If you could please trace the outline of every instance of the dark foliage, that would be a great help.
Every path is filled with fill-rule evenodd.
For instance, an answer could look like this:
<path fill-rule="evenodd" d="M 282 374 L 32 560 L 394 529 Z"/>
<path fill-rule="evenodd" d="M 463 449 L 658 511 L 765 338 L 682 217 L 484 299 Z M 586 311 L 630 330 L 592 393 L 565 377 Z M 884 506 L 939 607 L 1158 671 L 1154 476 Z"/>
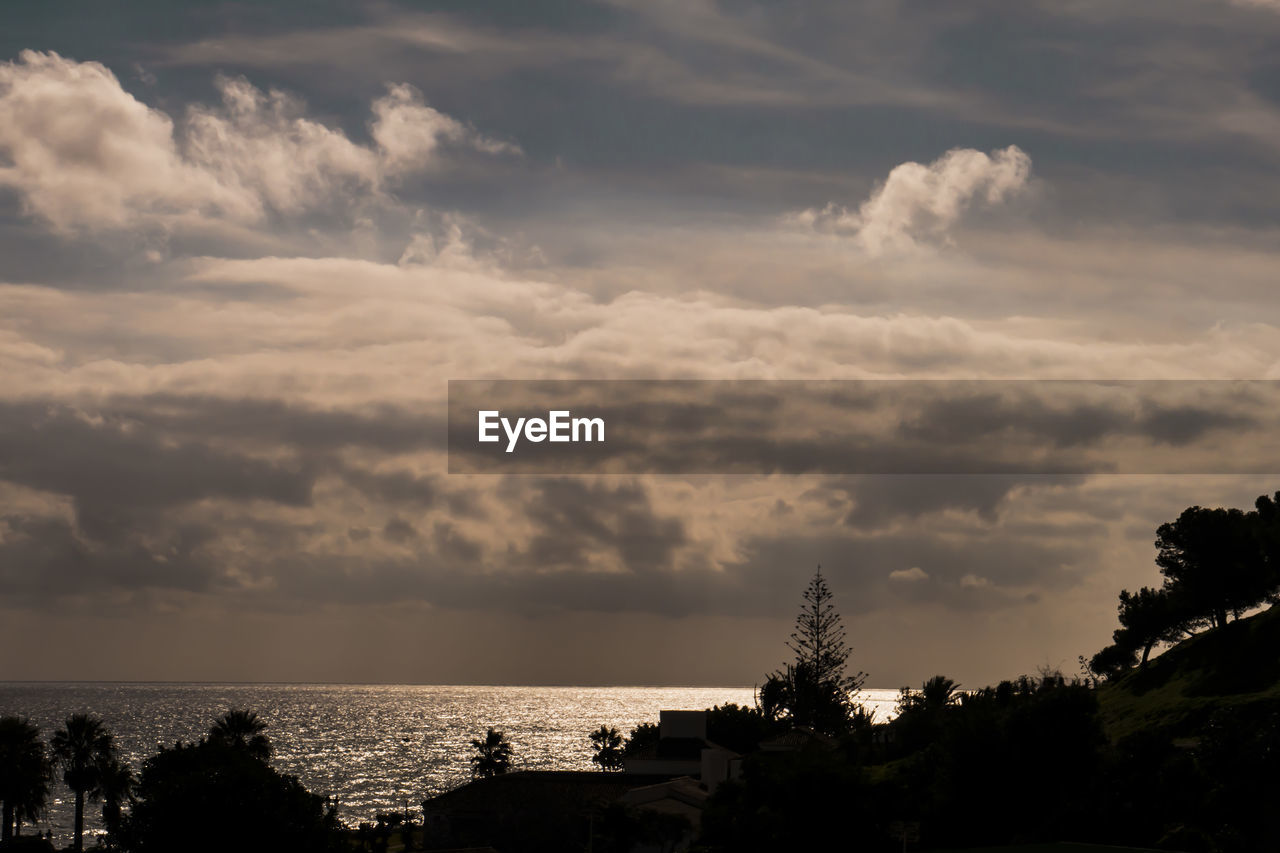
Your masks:
<path fill-rule="evenodd" d="M 641 723 L 632 730 L 622 747 L 622 754 L 624 758 L 639 755 L 647 749 L 657 744 L 660 738 L 660 728 L 658 724 L 652 723 Z"/>
<path fill-rule="evenodd" d="M 895 730 L 894 751 L 892 762 L 869 769 L 862 761 L 873 756 L 851 736 L 839 748 L 807 749 L 781 754 L 758 753 L 745 762 L 743 778 L 718 790 L 706 814 L 702 842 L 709 850 L 820 849 L 824 838 L 848 837 L 856 826 L 858 850 L 901 850 L 891 831 L 895 824 L 919 825 L 924 845 L 946 846 L 1071 838 L 1079 815 L 1092 813 L 1093 785 L 1103 764 L 1105 745 L 1093 691 L 1055 676 L 1038 679 L 1024 678 L 960 697 L 952 680 L 936 676 L 920 692 L 905 691 L 902 713 L 890 727 Z"/>
<path fill-rule="evenodd" d="M 932 742 L 914 752 L 902 771 L 908 789 L 922 793 L 917 798 L 924 835 L 936 843 L 991 843 L 1070 840 L 1074 820 L 1090 810 L 1091 784 L 1100 764 L 1105 743 L 1094 694 L 1085 686 L 1065 683 L 1060 677 L 1024 678 L 972 693 L 933 718 Z"/>
<path fill-rule="evenodd" d="M 48 797 L 52 771 L 38 727 L 25 718 L 14 716 L 0 717 L 0 796 L 3 818 L 0 824 L 0 841 L 7 841 L 13 837 L 17 821 L 35 822 L 44 809 Z"/>
<path fill-rule="evenodd" d="M 259 718 L 255 712 L 239 709 L 232 709 L 215 723 L 209 733 L 208 739 L 213 742 L 245 750 L 260 760 L 268 762 L 272 753 L 272 747 L 269 739 L 265 733 L 267 724 Z"/>
<path fill-rule="evenodd" d="M 785 730 L 785 726 L 772 722 L 758 709 L 728 703 L 722 706 L 715 706 L 707 711 L 707 738 L 714 743 L 741 754 L 754 751 L 761 741 Z"/>
<path fill-rule="evenodd" d="M 632 853 L 637 849 L 675 850 L 678 844 L 691 833 L 692 828 L 688 820 L 680 815 L 644 809 L 630 809 L 618 803 L 611 803 L 601 809 L 592 821 L 593 833 L 590 849 L 599 853 Z"/>
<path fill-rule="evenodd" d="M 55 763 L 62 773 L 62 780 L 75 794 L 74 829 L 74 850 L 83 850 L 84 809 L 86 801 L 96 801 L 102 798 L 104 777 L 119 763 L 113 737 L 99 718 L 85 714 L 74 714 L 67 718 L 62 728 L 55 732 L 51 741 L 51 750 Z"/>
<path fill-rule="evenodd" d="M 617 771 L 622 769 L 623 765 L 622 736 L 616 729 L 602 724 L 600 728 L 590 734 L 590 738 L 593 748 L 592 763 L 596 764 L 602 771 Z"/>
<path fill-rule="evenodd" d="M 333 851 L 343 849 L 336 813 L 323 797 L 308 792 L 296 777 L 280 774 L 249 750 L 219 740 L 164 748 L 145 763 L 136 790 L 136 802 L 120 829 L 121 847 L 133 853 L 224 853 L 231 850 L 253 853 L 284 850 Z"/>
<path fill-rule="evenodd" d="M 1119 595 L 1118 617 L 1123 630 L 1115 635 L 1116 643 L 1141 652 L 1140 665 L 1145 666 L 1152 648 L 1159 643 L 1170 643 L 1178 641 L 1196 621 L 1195 608 L 1188 605 L 1186 594 L 1180 594 L 1173 588 L 1158 590 L 1143 586 L 1135 594 L 1123 589 Z"/>
<path fill-rule="evenodd" d="M 1117 630 L 1115 634 L 1117 642 L 1105 647 L 1090 658 L 1087 664 L 1088 671 L 1096 678 L 1104 681 L 1115 677 L 1129 670 L 1138 663 L 1137 652 L 1124 636 L 1122 630 Z"/>
<path fill-rule="evenodd" d="M 832 839 L 846 839 L 846 845 L 833 849 L 885 849 L 871 840 L 885 831 L 888 801 L 883 788 L 870 785 L 863 769 L 848 761 L 842 753 L 820 750 L 807 750 L 791 753 L 753 755 L 744 763 L 742 780 L 722 784 L 709 802 L 703 817 L 701 844 L 707 850 L 742 851 L 817 850 L 832 849 Z M 864 846 L 856 848 L 851 845 L 862 841 Z"/>
<path fill-rule="evenodd" d="M 486 778 L 506 773 L 511 769 L 513 758 L 513 746 L 502 731 L 489 727 L 483 738 L 473 739 L 470 743 L 477 753 L 470 758 L 473 775 L 477 778 Z"/>

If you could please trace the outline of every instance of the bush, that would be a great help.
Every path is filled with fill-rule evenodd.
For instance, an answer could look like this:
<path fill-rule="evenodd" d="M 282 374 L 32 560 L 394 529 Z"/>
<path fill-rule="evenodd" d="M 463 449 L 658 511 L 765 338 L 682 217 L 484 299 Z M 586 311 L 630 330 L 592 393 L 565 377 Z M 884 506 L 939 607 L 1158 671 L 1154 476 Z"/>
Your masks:
<path fill-rule="evenodd" d="M 305 850 L 320 853 L 342 849 L 335 809 L 327 806 L 324 798 L 306 791 L 296 777 L 282 775 L 249 751 L 214 741 L 165 748 L 145 763 L 137 788 L 137 802 L 121 827 L 120 840 L 124 849 L 138 853 L 224 853 L 229 850 L 251 853 L 286 850 Z"/>

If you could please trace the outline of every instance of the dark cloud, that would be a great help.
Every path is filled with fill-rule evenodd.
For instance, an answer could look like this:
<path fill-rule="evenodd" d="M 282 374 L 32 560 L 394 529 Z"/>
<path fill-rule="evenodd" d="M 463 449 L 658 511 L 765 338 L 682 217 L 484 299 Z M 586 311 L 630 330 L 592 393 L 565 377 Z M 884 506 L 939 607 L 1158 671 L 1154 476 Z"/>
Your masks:
<path fill-rule="evenodd" d="M 1235 429 L 1251 429 L 1259 426 L 1257 419 L 1251 416 L 1220 409 L 1186 405 L 1178 406 L 1164 406 L 1155 404 L 1145 407 L 1138 421 L 1138 430 L 1158 442 L 1175 446 L 1190 445 L 1210 433 Z"/>
<path fill-rule="evenodd" d="M 688 540 L 681 520 L 656 514 L 645 488 L 635 481 L 612 488 L 604 483 L 589 483 L 568 479 L 545 479 L 539 481 L 524 499 L 527 517 L 538 529 L 529 547 L 519 559 L 532 567 L 561 568 L 583 565 L 593 552 L 602 550 L 615 555 L 630 572 L 647 575 L 670 568 L 675 549 Z"/>
<path fill-rule="evenodd" d="M 419 476 L 405 471 L 382 473 L 345 466 L 340 475 L 347 485 L 372 498 L 400 505 L 407 504 L 428 507 L 437 503 L 443 495 L 436 478 Z"/>
<path fill-rule="evenodd" d="M 231 399 L 162 396 L 116 400 L 104 405 L 73 406 L 63 403 L 0 403 L 0 481 L 68 500 L 72 517 L 50 516 L 47 504 L 18 504 L 6 518 L 4 590 L 25 597 L 41 591 L 50 598 L 108 589 L 128 596 L 148 589 L 235 590 L 241 583 L 230 575 L 228 540 L 252 543 L 248 557 L 234 557 L 245 576 L 265 577 L 277 554 L 303 550 L 305 540 L 323 532 L 333 521 L 314 502 L 316 485 L 325 477 L 391 508 L 392 513 L 440 504 L 474 516 L 475 508 L 458 490 L 446 494 L 433 479 L 401 470 L 367 470 L 339 458 L 340 451 L 353 447 L 391 452 L 417 450 L 433 444 L 420 418 L 388 408 L 370 414 L 314 411 L 286 405 Z M 383 526 L 384 538 L 404 545 L 417 537 L 410 523 L 394 517 Z M 259 503 L 304 515 L 303 521 L 284 521 L 262 516 L 252 508 Z M 353 542 L 368 538 L 368 529 L 352 527 L 348 534 Z"/>
<path fill-rule="evenodd" d="M 172 435 L 208 440 L 215 438 L 265 445 L 286 445 L 304 453 L 320 453 L 352 448 L 366 448 L 388 453 L 403 453 L 444 448 L 444 422 L 437 411 L 413 411 L 390 404 L 374 404 L 356 411 L 349 409 L 318 409 L 278 400 L 222 396 L 156 394 L 139 397 L 111 399 L 103 408 L 119 417 L 135 420 Z M 404 483 L 399 487 L 415 490 L 422 484 Z"/>
<path fill-rule="evenodd" d="M 1081 477 L 972 475 L 897 475 L 829 479 L 810 493 L 812 498 L 847 508 L 843 523 L 853 528 L 875 529 L 900 521 L 912 522 L 931 514 L 951 510 L 975 513 L 984 523 L 993 524 L 998 521 L 1000 509 L 1012 493 L 1020 488 L 1081 482 Z"/>
<path fill-rule="evenodd" d="M 87 541 L 69 521 L 60 518 L 10 515 L 0 519 L 0 595 L 6 602 L 42 609 L 65 598 L 80 598 L 106 595 L 117 605 L 156 588 L 194 592 L 215 590 L 220 573 L 200 547 L 216 536 L 214 529 L 194 524 L 177 525 L 167 531 L 162 548 L 135 536 L 114 535 L 107 541 Z"/>
<path fill-rule="evenodd" d="M 405 520 L 398 518 L 394 518 L 385 523 L 382 533 L 383 538 L 397 544 L 405 544 L 418 538 L 418 530 Z"/>
<path fill-rule="evenodd" d="M 153 424 L 112 411 L 78 410 L 64 404 L 0 403 L 0 478 L 35 489 L 70 496 L 83 512 L 112 514 L 121 509 L 170 507 L 212 497 L 243 501 L 264 500 L 291 506 L 305 506 L 310 502 L 315 473 L 303 464 L 276 462 L 218 449 L 201 442 L 176 442 Z"/>

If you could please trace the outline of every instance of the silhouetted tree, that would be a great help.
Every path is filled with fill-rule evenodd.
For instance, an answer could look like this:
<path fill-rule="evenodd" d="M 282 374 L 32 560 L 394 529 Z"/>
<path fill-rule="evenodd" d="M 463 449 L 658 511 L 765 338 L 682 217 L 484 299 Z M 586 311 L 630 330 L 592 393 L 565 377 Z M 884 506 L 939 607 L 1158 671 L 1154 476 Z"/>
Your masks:
<path fill-rule="evenodd" d="M 838 680 L 818 681 L 812 676 L 810 667 L 806 664 L 798 663 L 770 676 L 760 691 L 762 716 L 773 722 L 784 720 L 794 726 L 808 727 L 823 733 L 838 734 L 847 731 L 856 709 L 849 692 Z"/>
<path fill-rule="evenodd" d="M 39 728 L 28 720 L 17 716 L 0 717 L 0 799 L 3 803 L 3 818 L 0 827 L 0 842 L 10 840 L 14 835 L 15 820 L 37 820 L 47 801 L 51 771 L 44 745 L 39 736 Z"/>
<path fill-rule="evenodd" d="M 734 703 L 727 703 L 722 706 L 715 706 L 707 711 L 707 733 L 708 739 L 718 745 L 743 754 L 754 751 L 760 742 L 778 732 L 780 727 L 767 719 L 760 709 L 738 705 Z"/>
<path fill-rule="evenodd" d="M 1272 496 L 1262 495 L 1255 500 L 1256 533 L 1266 573 L 1266 583 L 1269 589 L 1268 598 L 1273 604 L 1280 599 L 1280 490 Z"/>
<path fill-rule="evenodd" d="M 657 744 L 660 738 L 660 725 L 652 723 L 641 723 L 633 729 L 623 745 L 622 753 L 625 758 L 638 755 L 648 748 Z"/>
<path fill-rule="evenodd" d="M 1122 627 L 1114 633 L 1114 643 L 1090 659 L 1090 672 L 1101 678 L 1111 677 L 1130 666 L 1129 653 L 1145 667 L 1152 649 L 1161 642 L 1177 642 L 1184 634 L 1204 625 L 1223 627 L 1231 615 L 1238 619 L 1242 613 L 1264 602 L 1277 602 L 1280 591 L 1280 493 L 1259 496 L 1251 513 L 1236 509 L 1188 507 L 1175 521 L 1161 525 L 1156 532 L 1157 564 L 1166 581 L 1161 589 L 1143 587 L 1135 593 L 1120 592 L 1119 617 Z"/>
<path fill-rule="evenodd" d="M 1120 594 L 1118 609 L 1119 620 L 1124 629 L 1123 637 L 1116 637 L 1117 643 L 1124 641 L 1135 650 L 1141 650 L 1140 665 L 1145 666 L 1152 648 L 1158 643 L 1175 642 L 1184 635 L 1188 617 L 1182 610 L 1171 591 L 1143 587 L 1135 594 L 1123 589 Z"/>
<path fill-rule="evenodd" d="M 795 662 L 768 676 L 757 699 L 762 715 L 771 722 L 786 717 L 792 724 L 836 734 L 847 729 L 853 710 L 852 694 L 860 690 L 866 677 L 864 673 L 847 674 L 846 669 L 850 653 L 841 619 L 832 602 L 833 596 L 819 567 L 804 593 L 802 606 L 796 620 L 796 626 L 787 645 L 795 654 Z"/>
<path fill-rule="evenodd" d="M 899 713 L 918 711 L 932 714 L 939 713 L 954 704 L 958 696 L 957 691 L 960 685 L 953 680 L 942 675 L 936 675 L 922 684 L 920 691 L 912 691 L 906 688 L 901 691 L 898 708 Z"/>
<path fill-rule="evenodd" d="M 245 748 L 222 741 L 207 740 L 163 749 L 144 763 L 137 785 L 134 807 L 123 819 L 119 837 L 123 848 L 131 853 L 228 853 L 277 853 L 286 849 L 319 853 L 351 849 L 343 842 L 334 806 L 323 797 L 308 792 L 296 777 L 283 775 Z"/>
<path fill-rule="evenodd" d="M 262 761 L 268 761 L 272 753 L 272 747 L 269 739 L 265 734 L 267 724 L 259 718 L 255 712 L 241 709 L 231 709 L 212 726 L 209 735 L 209 741 L 247 750 L 250 754 Z"/>
<path fill-rule="evenodd" d="M 1122 641 L 1124 634 L 1123 630 L 1116 630 L 1117 642 L 1105 647 L 1090 658 L 1087 665 L 1089 672 L 1099 679 L 1105 680 L 1113 678 L 1131 668 L 1137 664 L 1137 652 L 1128 642 Z"/>
<path fill-rule="evenodd" d="M 900 691 L 897 709 L 898 713 L 893 723 L 894 732 L 899 745 L 909 750 L 917 749 L 938 739 L 949 714 L 956 707 L 958 683 L 942 675 L 936 675 L 923 683 L 921 689 L 916 691 L 904 686 Z"/>
<path fill-rule="evenodd" d="M 76 714 L 67 718 L 63 727 L 54 733 L 51 743 L 54 759 L 62 771 L 63 781 L 75 794 L 74 835 L 74 850 L 83 851 L 84 806 L 86 799 L 97 800 L 102 794 L 102 770 L 116 760 L 114 738 L 98 718 L 84 714 Z"/>
<path fill-rule="evenodd" d="M 473 775 L 479 778 L 485 778 L 503 774 L 509 771 L 512 765 L 513 747 L 502 732 L 489 726 L 484 739 L 473 739 L 470 744 L 478 753 L 470 758 Z"/>
<path fill-rule="evenodd" d="M 861 689 L 866 674 L 847 675 L 846 668 L 851 649 L 845 643 L 846 635 L 841 619 L 832 602 L 833 597 L 819 566 L 803 596 L 804 602 L 796 620 L 796 626 L 787 645 L 795 652 L 797 666 L 807 667 L 809 676 L 817 683 L 834 683 L 851 693 Z"/>
<path fill-rule="evenodd" d="M 785 717 L 791 704 L 791 666 L 787 665 L 783 672 L 769 674 L 756 693 L 756 703 L 763 717 L 771 723 L 780 721 Z"/>
<path fill-rule="evenodd" d="M 1166 579 L 1166 588 L 1188 604 L 1187 614 L 1191 619 L 1204 618 L 1217 627 L 1226 625 L 1228 614 L 1236 615 L 1262 602 L 1273 592 L 1272 575 L 1264 559 L 1258 536 L 1258 512 L 1247 514 L 1238 509 L 1210 509 L 1194 506 L 1185 510 L 1176 521 L 1158 527 L 1155 545 L 1158 550 L 1156 562 Z"/>
<path fill-rule="evenodd" d="M 113 847 L 122 824 L 124 806 L 133 802 L 133 798 L 136 781 L 133 771 L 126 763 L 112 757 L 99 770 L 100 776 L 99 785 L 103 802 L 103 824 L 108 834 L 108 841 Z"/>
<path fill-rule="evenodd" d="M 602 724 L 600 728 L 589 734 L 594 749 L 594 753 L 591 760 L 603 771 L 613 771 L 622 769 L 622 744 L 623 738 L 617 729 Z"/>

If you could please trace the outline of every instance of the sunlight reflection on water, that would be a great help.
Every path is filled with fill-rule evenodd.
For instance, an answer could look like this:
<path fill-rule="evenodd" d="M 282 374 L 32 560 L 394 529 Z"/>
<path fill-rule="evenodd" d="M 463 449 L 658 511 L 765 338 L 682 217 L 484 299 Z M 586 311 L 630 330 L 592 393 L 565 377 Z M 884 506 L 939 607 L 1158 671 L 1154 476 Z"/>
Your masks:
<path fill-rule="evenodd" d="M 657 720 L 660 709 L 700 709 L 723 703 L 753 704 L 753 688 L 527 687 L 373 685 L 283 685 L 0 683 L 0 715 L 21 713 L 40 725 L 44 739 L 71 713 L 86 712 L 101 716 L 116 737 L 123 754 L 135 768 L 161 745 L 197 739 L 230 707 L 253 709 L 266 721 L 275 750 L 274 765 L 283 772 L 297 775 L 310 791 L 339 797 L 341 818 L 351 826 L 382 811 L 416 806 L 425 798 L 469 779 L 469 741 L 491 725 L 504 731 L 513 743 L 518 769 L 591 769 L 589 733 L 604 722 L 627 734 L 638 723 Z M 71 818 L 70 795 L 61 784 L 55 785 L 47 825 L 59 837 L 69 837 Z M 897 690 L 867 690 L 862 697 L 880 722 L 892 715 Z M 95 829 L 98 809 L 87 808 Z"/>

